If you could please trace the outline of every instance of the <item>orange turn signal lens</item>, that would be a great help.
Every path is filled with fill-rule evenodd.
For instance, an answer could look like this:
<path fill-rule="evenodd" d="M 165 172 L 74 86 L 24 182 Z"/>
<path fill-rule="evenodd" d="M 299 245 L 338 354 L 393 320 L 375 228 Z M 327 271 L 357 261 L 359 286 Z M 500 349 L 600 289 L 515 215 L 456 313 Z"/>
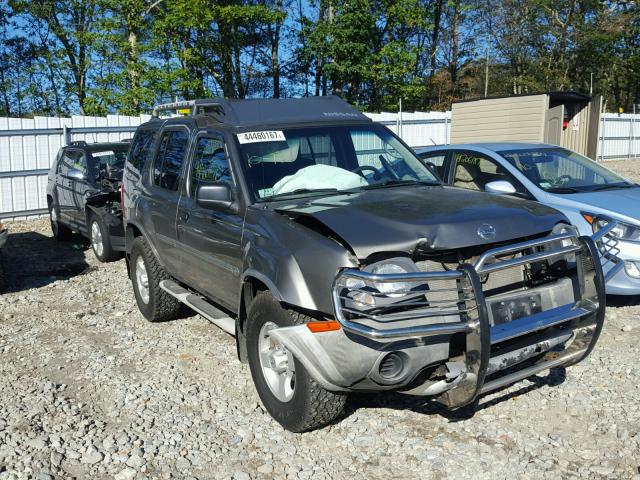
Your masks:
<path fill-rule="evenodd" d="M 337 321 L 313 321 L 306 324 L 309 330 L 313 333 L 319 333 L 324 332 L 335 331 L 340 330 L 341 326 Z"/>
<path fill-rule="evenodd" d="M 582 215 L 587 222 L 591 225 L 593 224 L 594 218 L 592 215 L 586 213 L 582 213 Z"/>

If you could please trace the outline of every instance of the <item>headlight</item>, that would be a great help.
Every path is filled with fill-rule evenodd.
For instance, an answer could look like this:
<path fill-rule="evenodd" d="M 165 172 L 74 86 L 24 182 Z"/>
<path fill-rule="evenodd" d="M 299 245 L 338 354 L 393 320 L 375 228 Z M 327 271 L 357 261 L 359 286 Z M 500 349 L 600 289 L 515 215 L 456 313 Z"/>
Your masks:
<path fill-rule="evenodd" d="M 366 279 L 349 277 L 337 286 L 344 289 L 340 293 L 345 301 L 345 306 L 359 310 L 367 310 L 380 307 L 394 302 L 399 297 L 403 297 L 416 287 L 420 285 L 421 289 L 416 288 L 414 295 L 419 295 L 422 290 L 428 289 L 426 282 L 422 281 L 401 282 L 403 281 L 382 282 Z M 397 257 L 370 264 L 363 268 L 363 272 L 378 275 L 386 275 L 414 273 L 419 271 L 415 263 L 407 257 Z"/>
<path fill-rule="evenodd" d="M 640 227 L 618 221 L 616 226 L 608 233 L 614 237 L 621 240 L 640 242 Z M 600 217 L 586 213 L 582 213 L 583 217 L 591 224 L 594 233 L 608 225 L 611 220 L 604 217 Z"/>
<path fill-rule="evenodd" d="M 406 269 L 399 265 L 392 263 L 383 263 L 378 265 L 377 265 L 372 269 L 372 273 L 381 275 L 388 274 L 399 274 L 408 273 Z M 389 283 L 379 282 L 374 285 L 380 293 L 390 295 L 407 289 L 408 284 L 405 282 L 397 282 Z"/>
<path fill-rule="evenodd" d="M 396 274 L 402 274 L 419 271 L 414 262 L 407 258 L 399 257 L 368 265 L 364 270 L 372 273 L 381 275 Z M 401 295 L 415 286 L 417 282 L 372 282 L 371 286 L 384 295 L 393 296 Z"/>

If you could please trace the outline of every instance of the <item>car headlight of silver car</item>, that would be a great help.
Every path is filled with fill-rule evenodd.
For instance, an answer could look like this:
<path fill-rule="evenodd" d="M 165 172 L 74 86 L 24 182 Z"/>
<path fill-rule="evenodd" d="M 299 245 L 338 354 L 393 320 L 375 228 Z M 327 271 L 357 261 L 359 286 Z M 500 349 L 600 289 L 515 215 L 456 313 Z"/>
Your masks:
<path fill-rule="evenodd" d="M 564 234 L 569 233 L 579 237 L 578 231 L 576 227 L 570 224 L 564 223 L 559 223 L 554 226 L 551 233 L 555 235 Z M 569 246 L 573 244 L 573 241 L 569 239 L 566 239 L 561 242 L 563 247 Z"/>
<path fill-rule="evenodd" d="M 617 239 L 625 241 L 640 242 L 640 227 L 619 221 L 617 221 L 617 224 L 608 234 Z M 582 215 L 587 222 L 591 224 L 594 233 L 608 225 L 611 219 L 601 216 L 593 215 L 588 213 L 582 212 Z"/>

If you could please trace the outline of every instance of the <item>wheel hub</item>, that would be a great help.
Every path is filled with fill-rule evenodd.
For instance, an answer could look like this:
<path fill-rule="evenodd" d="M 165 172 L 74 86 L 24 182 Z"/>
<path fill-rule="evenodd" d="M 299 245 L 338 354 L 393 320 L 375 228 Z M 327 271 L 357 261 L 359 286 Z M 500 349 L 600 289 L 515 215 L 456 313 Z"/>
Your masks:
<path fill-rule="evenodd" d="M 94 221 L 91 227 L 91 239 L 93 247 L 97 255 L 100 256 L 102 255 L 104 250 L 102 234 L 98 223 Z"/>
<path fill-rule="evenodd" d="M 286 347 L 269 335 L 270 330 L 278 327 L 274 322 L 267 322 L 262 326 L 259 336 L 259 354 L 261 370 L 266 383 L 273 395 L 282 402 L 287 402 L 291 400 L 295 392 L 295 380 L 296 380 L 294 359 L 291 353 Z"/>
<path fill-rule="evenodd" d="M 285 372 L 288 368 L 289 361 L 287 352 L 280 347 L 278 347 L 270 353 L 269 363 L 271 368 L 275 371 L 279 373 Z"/>
<path fill-rule="evenodd" d="M 51 225 L 54 235 L 57 234 L 58 227 L 57 220 L 57 214 L 55 208 L 52 208 L 50 212 L 50 219 Z"/>
<path fill-rule="evenodd" d="M 149 285 L 148 276 L 144 260 L 141 256 L 137 258 L 135 266 L 135 275 L 138 292 L 142 301 L 146 304 L 149 302 Z"/>

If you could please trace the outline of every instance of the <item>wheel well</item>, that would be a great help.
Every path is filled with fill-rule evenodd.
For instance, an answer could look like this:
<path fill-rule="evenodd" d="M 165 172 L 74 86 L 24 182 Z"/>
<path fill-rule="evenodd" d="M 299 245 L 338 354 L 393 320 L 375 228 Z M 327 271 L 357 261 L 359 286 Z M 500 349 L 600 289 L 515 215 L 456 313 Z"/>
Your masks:
<path fill-rule="evenodd" d="M 257 294 L 263 291 L 269 291 L 268 287 L 261 281 L 255 278 L 256 277 L 247 276 L 244 280 L 242 287 L 240 306 L 238 314 L 239 323 L 239 327 L 244 333 L 244 326 L 249 306 Z"/>
<path fill-rule="evenodd" d="M 142 235 L 142 233 L 140 229 L 136 226 L 132 224 L 128 224 L 126 228 L 125 237 L 125 243 L 127 246 L 127 250 L 128 252 L 132 243 L 135 238 Z"/>
<path fill-rule="evenodd" d="M 247 317 L 247 313 L 249 306 L 257 294 L 263 291 L 269 291 L 268 287 L 261 281 L 255 278 L 256 277 L 246 276 L 242 285 L 240 303 L 238 313 L 236 329 L 236 344 L 238 356 L 241 362 L 247 363 L 248 359 L 246 347 L 246 341 L 244 331 Z"/>
<path fill-rule="evenodd" d="M 86 227 L 89 231 L 89 224 L 92 215 L 96 214 L 91 207 L 87 206 L 85 206 L 85 217 Z"/>

